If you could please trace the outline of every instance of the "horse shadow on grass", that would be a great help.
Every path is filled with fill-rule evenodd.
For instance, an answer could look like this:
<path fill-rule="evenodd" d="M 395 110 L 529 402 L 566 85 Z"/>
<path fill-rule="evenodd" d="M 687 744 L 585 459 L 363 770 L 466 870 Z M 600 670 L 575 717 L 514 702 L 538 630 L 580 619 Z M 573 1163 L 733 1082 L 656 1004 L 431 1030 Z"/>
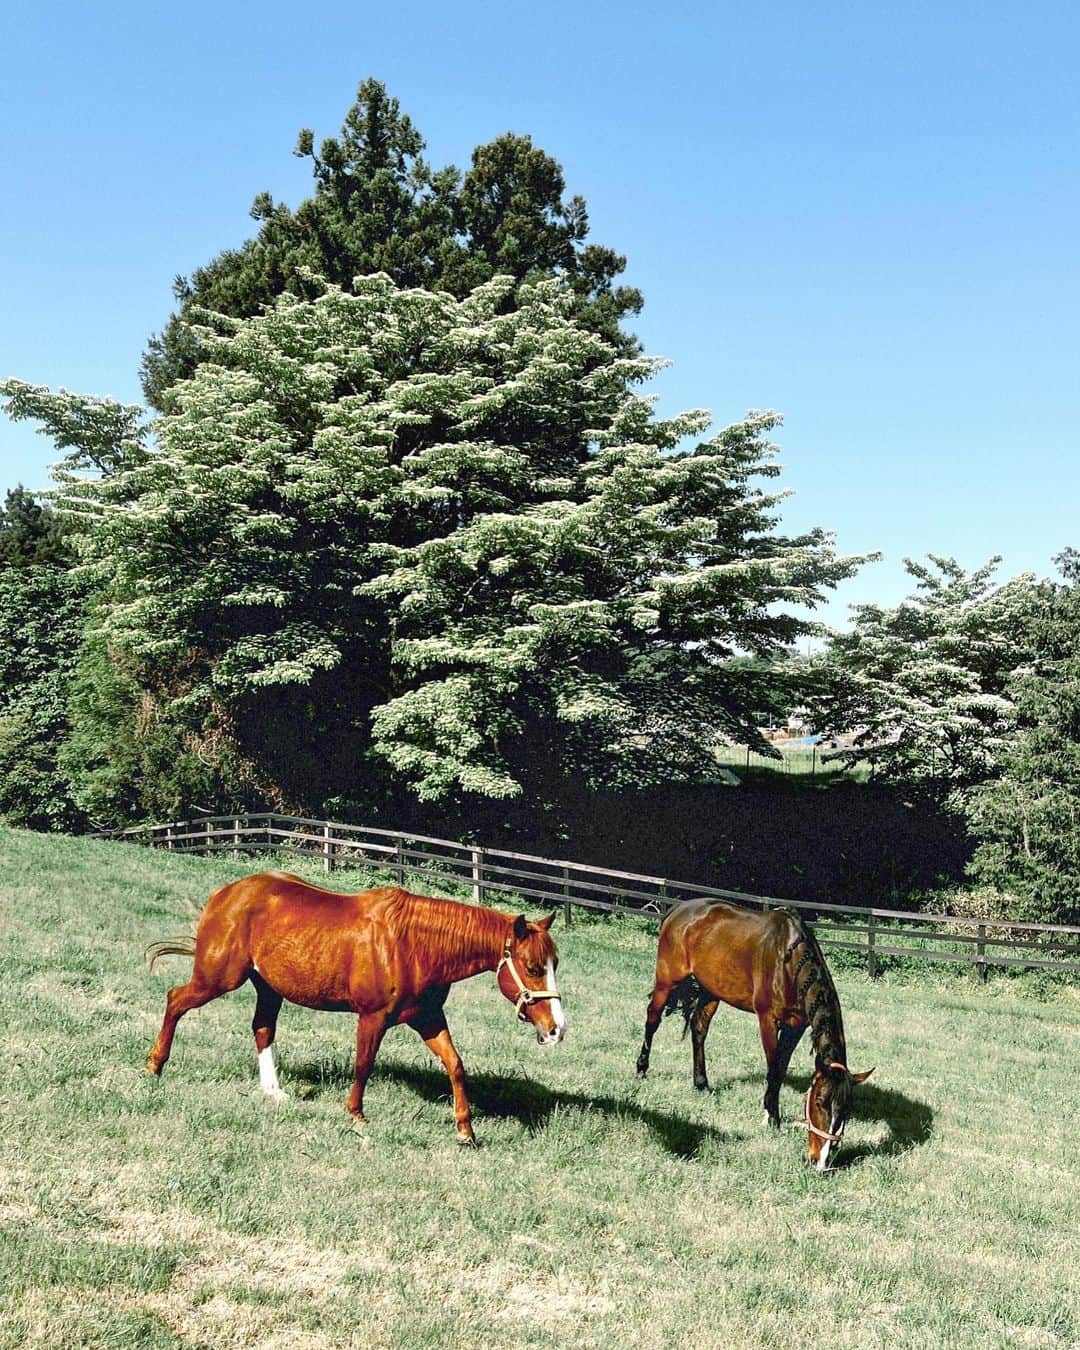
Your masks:
<path fill-rule="evenodd" d="M 834 1166 L 836 1170 L 842 1170 L 871 1157 L 880 1158 L 897 1156 L 910 1151 L 928 1142 L 933 1132 L 934 1111 L 929 1104 L 895 1090 L 867 1082 L 856 1087 L 842 1150 L 837 1154 Z M 859 1122 L 882 1121 L 889 1127 L 889 1138 L 879 1143 L 863 1142 L 851 1138 Z M 811 1081 L 810 1074 L 789 1074 L 784 1083 L 805 1096 Z M 764 1090 L 764 1075 L 744 1074 L 728 1081 L 759 1084 Z M 789 1116 L 784 1123 L 794 1123 Z"/>
<path fill-rule="evenodd" d="M 478 1116 L 517 1121 L 531 1134 L 538 1134 L 557 1111 L 601 1112 L 613 1119 L 637 1121 L 647 1127 L 667 1153 L 685 1160 L 693 1160 L 706 1142 L 722 1145 L 736 1142 L 745 1137 L 676 1115 L 638 1105 L 629 1098 L 586 1094 L 551 1089 L 527 1077 L 470 1072 L 467 1081 L 468 1101 Z M 447 1078 L 442 1070 L 389 1061 L 376 1063 L 371 1078 L 402 1086 L 430 1103 L 450 1103 L 452 1099 Z M 351 1069 L 328 1073 L 325 1065 L 300 1063 L 290 1066 L 289 1078 L 321 1088 L 333 1082 L 335 1090 L 352 1083 Z"/>

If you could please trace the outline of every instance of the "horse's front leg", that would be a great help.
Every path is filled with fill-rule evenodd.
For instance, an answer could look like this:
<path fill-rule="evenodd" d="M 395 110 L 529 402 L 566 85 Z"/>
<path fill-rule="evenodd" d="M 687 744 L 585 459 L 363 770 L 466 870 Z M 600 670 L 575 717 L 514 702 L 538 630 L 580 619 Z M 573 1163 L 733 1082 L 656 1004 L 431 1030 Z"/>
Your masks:
<path fill-rule="evenodd" d="M 381 1011 L 377 1013 L 362 1013 L 358 1015 L 356 1041 L 355 1080 L 347 1102 L 347 1109 L 359 1123 L 365 1123 L 366 1119 L 363 1113 L 363 1095 L 373 1063 L 387 1027 L 387 1014 Z"/>
<path fill-rule="evenodd" d="M 465 1075 L 461 1059 L 452 1041 L 444 1014 L 441 1010 L 424 1015 L 422 1020 L 416 1020 L 412 1024 L 426 1045 L 441 1062 L 446 1070 L 452 1088 L 455 1120 L 459 1143 L 468 1146 L 475 1146 L 476 1142 L 472 1124 L 471 1109 L 465 1092 Z"/>
<path fill-rule="evenodd" d="M 797 1028 L 780 1025 L 769 1014 L 759 1015 L 762 1044 L 765 1052 L 767 1072 L 764 1105 L 769 1124 L 778 1129 L 780 1125 L 779 1102 L 779 1091 L 786 1075 L 792 1053 L 804 1034 L 805 1026 Z"/>
<path fill-rule="evenodd" d="M 773 1093 L 776 1119 L 779 1123 L 779 1090 L 785 1078 L 792 1054 L 806 1032 L 806 1026 L 794 1028 L 781 1024 L 778 1036 L 778 1044 L 768 1085 Z"/>
<path fill-rule="evenodd" d="M 277 1102 L 286 1101 L 286 1095 L 280 1088 L 274 1061 L 273 1045 L 276 1033 L 277 1018 L 283 1001 L 281 996 L 267 984 L 257 972 L 252 972 L 251 980 L 256 990 L 256 1005 L 252 1025 L 256 1048 L 261 1090 Z"/>

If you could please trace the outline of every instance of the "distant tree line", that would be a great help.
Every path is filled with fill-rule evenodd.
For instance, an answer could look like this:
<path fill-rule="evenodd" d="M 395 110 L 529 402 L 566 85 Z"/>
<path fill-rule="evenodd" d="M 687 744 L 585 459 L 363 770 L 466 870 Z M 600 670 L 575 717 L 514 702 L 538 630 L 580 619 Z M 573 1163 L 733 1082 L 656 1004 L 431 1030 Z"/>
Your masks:
<path fill-rule="evenodd" d="M 1077 558 L 1063 557 L 1063 582 L 993 582 L 994 562 L 968 576 L 949 558 L 911 565 L 917 594 L 893 611 L 864 605 L 815 658 L 796 658 L 799 641 L 822 631 L 806 614 L 865 559 L 838 557 L 824 529 L 793 537 L 780 533 L 773 414 L 757 413 L 711 436 L 702 410 L 658 419 L 643 387 L 657 366 L 621 324 L 641 307 L 640 293 L 617 282 L 626 260 L 589 240 L 585 201 L 567 196 L 560 166 L 526 137 L 507 135 L 475 151 L 468 172 L 427 166 L 421 137 L 380 83 L 365 81 L 337 139 L 301 132 L 296 152 L 312 161 L 314 193 L 294 211 L 262 194 L 252 207 L 259 233 L 176 283 L 177 309 L 143 359 L 146 409 L 7 380 L 0 387 L 9 415 L 37 421 L 62 453 L 49 503 L 16 489 L 0 510 L 0 811 L 10 822 L 51 829 L 271 805 L 312 813 L 376 817 L 404 795 L 435 802 L 520 798 L 556 814 L 566 791 L 708 782 L 720 739 L 768 750 L 759 728 L 798 706 L 824 731 L 843 733 L 873 773 L 967 814 L 981 841 L 975 872 L 1025 915 L 1075 914 L 1062 871 L 1080 863 L 1059 835 L 1077 801 L 1078 708 L 1060 690 L 1076 680 Z"/>
<path fill-rule="evenodd" d="M 952 558 L 932 557 L 927 564 L 906 563 L 917 584 L 913 595 L 894 608 L 856 606 L 850 630 L 832 635 L 823 654 L 805 664 L 806 703 L 816 728 L 851 741 L 834 758 L 868 764 L 876 778 L 902 786 L 911 796 L 962 814 L 977 844 L 969 875 L 998 894 L 998 906 L 1014 918 L 1080 924 L 1080 640 L 1080 555 L 1068 549 L 1057 558 L 1059 581 L 1021 576 L 999 586 L 992 580 L 999 558 L 967 574 Z"/>

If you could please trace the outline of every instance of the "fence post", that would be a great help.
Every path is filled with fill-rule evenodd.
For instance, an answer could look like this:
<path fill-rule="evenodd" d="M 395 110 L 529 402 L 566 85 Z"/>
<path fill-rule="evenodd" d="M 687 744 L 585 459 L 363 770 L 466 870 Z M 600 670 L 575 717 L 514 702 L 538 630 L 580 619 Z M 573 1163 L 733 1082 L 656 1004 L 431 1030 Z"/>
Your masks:
<path fill-rule="evenodd" d="M 207 819 L 205 833 L 206 837 L 205 846 L 205 851 L 208 856 L 211 851 L 212 832 L 210 819 Z"/>
<path fill-rule="evenodd" d="M 171 852 L 174 848 L 174 825 L 168 824 L 166 832 L 166 848 Z"/>
<path fill-rule="evenodd" d="M 987 983 L 988 969 L 986 959 L 985 939 L 986 935 L 986 925 L 980 923 L 977 928 L 978 940 L 976 947 L 977 957 L 977 969 L 980 982 Z"/>
<path fill-rule="evenodd" d="M 234 818 L 233 823 L 233 832 L 234 852 L 239 852 L 240 832 L 241 834 L 239 818 Z"/>
<path fill-rule="evenodd" d="M 484 904 L 485 894 L 483 883 L 483 849 L 471 848 L 470 853 L 472 892 L 474 904 Z"/>
<path fill-rule="evenodd" d="M 334 868 L 334 847 L 330 840 L 330 836 L 331 832 L 329 824 L 325 824 L 323 828 L 323 833 L 324 839 L 323 850 L 324 872 L 331 873 Z"/>
<path fill-rule="evenodd" d="M 876 917 L 872 912 L 868 917 L 867 951 L 868 975 L 871 980 L 877 979 L 876 930 Z"/>
<path fill-rule="evenodd" d="M 565 926 L 568 928 L 572 926 L 572 907 L 569 900 L 569 869 L 564 865 L 562 868 L 562 890 L 563 894 L 566 898 L 563 905 Z"/>
<path fill-rule="evenodd" d="M 397 876 L 398 887 L 404 888 L 405 874 L 404 849 L 403 837 L 399 835 L 396 840 L 395 857 L 395 862 L 394 866 Z"/>

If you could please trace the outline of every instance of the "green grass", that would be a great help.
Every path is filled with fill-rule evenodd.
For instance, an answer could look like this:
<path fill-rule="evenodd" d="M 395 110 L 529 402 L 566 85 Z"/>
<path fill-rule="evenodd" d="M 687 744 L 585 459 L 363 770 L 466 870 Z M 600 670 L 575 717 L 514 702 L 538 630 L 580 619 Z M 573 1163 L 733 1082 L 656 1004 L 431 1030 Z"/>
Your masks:
<path fill-rule="evenodd" d="M 671 1021 L 658 1031 L 648 1081 L 633 1078 L 656 938 L 645 924 L 599 918 L 559 932 L 569 1035 L 563 1046 L 541 1051 L 485 975 L 454 989 L 448 1007 L 451 1028 L 468 1067 L 480 1149 L 457 1147 L 443 1071 L 407 1028 L 387 1036 L 364 1102 L 372 1123 L 360 1132 L 345 1117 L 353 1020 L 285 1006 L 279 1026 L 279 1069 L 291 1102 L 277 1108 L 259 1094 L 250 1031 L 253 993 L 241 990 L 185 1017 L 161 1082 L 141 1070 L 170 984 L 187 978 L 189 963 L 170 957 L 150 976 L 139 960 L 146 942 L 192 928 L 187 905 L 252 866 L 250 860 L 181 858 L 125 845 L 0 832 L 0 1346 L 672 1346 L 1072 1346 L 1078 1341 L 1077 1128 L 1080 996 L 1075 988 L 1050 989 L 1040 1001 L 1011 980 L 980 987 L 964 977 L 868 983 L 857 971 L 837 971 L 853 1068 L 878 1067 L 857 1097 L 841 1168 L 822 1177 L 804 1166 L 805 1136 L 761 1128 L 762 1060 L 754 1019 L 722 1008 L 708 1042 L 712 1094 L 692 1091 L 688 1047 Z M 781 1100 L 786 1118 L 798 1115 L 810 1057 L 800 1046 Z"/>
<path fill-rule="evenodd" d="M 801 745 L 783 744 L 774 746 L 779 752 L 779 758 L 761 754 L 742 746 L 728 745 L 717 747 L 714 753 L 717 763 L 731 770 L 743 780 L 768 782 L 778 776 L 790 776 L 797 779 L 819 780 L 822 785 L 842 780 L 865 782 L 869 777 L 869 765 L 859 760 L 853 767 L 830 756 L 835 752 L 828 747 L 808 747 Z"/>

